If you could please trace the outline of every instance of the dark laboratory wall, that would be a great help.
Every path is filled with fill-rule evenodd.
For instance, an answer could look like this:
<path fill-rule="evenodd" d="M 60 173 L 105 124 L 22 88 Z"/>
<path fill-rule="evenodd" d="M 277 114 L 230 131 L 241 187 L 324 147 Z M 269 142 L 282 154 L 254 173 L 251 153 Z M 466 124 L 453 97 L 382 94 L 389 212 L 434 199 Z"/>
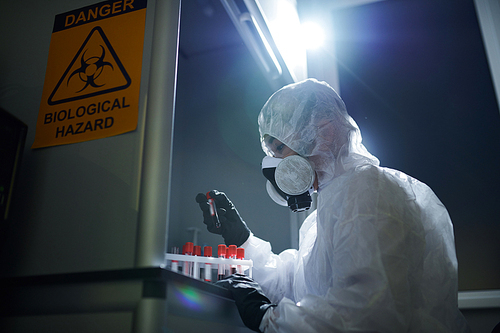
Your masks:
<path fill-rule="evenodd" d="M 193 228 L 199 229 L 198 245 L 209 245 L 215 248 L 223 241 L 221 236 L 211 234 L 206 230 L 201 212 L 195 200 L 196 193 L 217 189 L 226 193 L 254 234 L 271 242 L 274 252 L 278 253 L 290 247 L 289 209 L 276 205 L 267 195 L 265 188 L 265 179 L 261 173 L 260 164 L 264 154 L 260 146 L 257 122 L 257 116 L 264 103 L 273 92 L 251 55 L 237 35 L 236 31 L 226 14 L 201 15 L 197 12 L 186 12 L 192 9 L 202 11 L 204 7 L 190 8 L 186 7 L 181 19 L 180 50 L 174 136 L 173 164 L 169 222 L 168 248 L 181 247 L 185 242 L 193 240 Z M 214 24 L 224 24 L 223 32 L 226 39 L 223 47 L 217 47 L 215 40 L 222 37 L 210 34 L 206 37 L 214 40 L 214 45 L 200 51 L 195 52 L 190 44 L 205 30 L 212 29 Z M 195 36 L 189 32 L 189 16 L 196 16 L 198 31 Z"/>
<path fill-rule="evenodd" d="M 399 169 L 428 184 L 448 209 L 454 224 L 459 268 L 459 290 L 500 289 L 500 206 L 498 202 L 500 191 L 500 117 L 474 6 L 473 0 L 401 0 L 397 1 L 385 1 L 338 11 L 334 16 L 334 27 L 338 56 L 341 94 L 349 111 L 360 127 L 366 147 L 380 159 L 383 166 Z"/>
<path fill-rule="evenodd" d="M 0 14 L 0 46 L 0 106 L 28 125 L 28 132 L 10 217 L 4 236 L 5 242 L 0 243 L 0 275 L 30 275 L 102 270 L 134 267 L 134 260 L 138 213 L 137 209 L 140 165 L 142 153 L 141 116 L 138 130 L 118 136 L 74 144 L 31 150 L 34 139 L 55 15 L 86 6 L 98 2 L 88 0 L 56 1 L 44 2 L 27 0 L 7 2 L 2 0 Z M 148 40 L 151 30 L 147 30 L 145 44 L 147 50 Z M 147 78 L 147 66 L 143 66 L 143 76 Z"/>

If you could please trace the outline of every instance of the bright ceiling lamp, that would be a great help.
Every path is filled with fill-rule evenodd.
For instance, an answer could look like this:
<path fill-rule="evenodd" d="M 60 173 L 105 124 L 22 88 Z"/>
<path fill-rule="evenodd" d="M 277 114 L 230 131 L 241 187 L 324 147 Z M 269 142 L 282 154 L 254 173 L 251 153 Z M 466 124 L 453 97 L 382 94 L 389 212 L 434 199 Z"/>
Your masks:
<path fill-rule="evenodd" d="M 299 42 L 302 38 L 301 27 L 295 0 L 274 0 L 272 1 L 260 1 L 261 6 L 264 7 L 264 11 L 267 17 L 267 22 L 272 36 L 280 53 L 288 67 L 297 81 L 305 78 L 307 74 L 306 65 L 306 50 L 303 44 Z"/>
<path fill-rule="evenodd" d="M 324 42 L 325 38 L 324 30 L 317 24 L 313 22 L 306 22 L 301 24 L 300 28 L 301 32 L 301 42 L 305 48 L 311 50 L 316 49 L 322 46 Z"/>

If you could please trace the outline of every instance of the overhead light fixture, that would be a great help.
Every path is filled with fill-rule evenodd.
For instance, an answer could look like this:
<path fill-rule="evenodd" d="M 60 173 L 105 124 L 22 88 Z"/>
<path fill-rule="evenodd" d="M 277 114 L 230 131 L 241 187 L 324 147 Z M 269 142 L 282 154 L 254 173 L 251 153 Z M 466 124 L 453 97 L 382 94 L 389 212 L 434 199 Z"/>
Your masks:
<path fill-rule="evenodd" d="M 312 50 L 322 46 L 324 42 L 325 38 L 325 34 L 323 29 L 317 24 L 313 22 L 306 22 L 301 24 L 300 28 L 301 38 L 301 42 L 306 49 Z"/>
<path fill-rule="evenodd" d="M 250 51 L 268 77 L 274 80 L 281 80 L 281 84 L 304 80 L 307 76 L 307 68 L 306 49 L 300 41 L 302 35 L 300 27 L 300 22 L 297 10 L 296 0 L 275 0 L 269 1 L 247 0 L 221 0 L 222 3 Z"/>

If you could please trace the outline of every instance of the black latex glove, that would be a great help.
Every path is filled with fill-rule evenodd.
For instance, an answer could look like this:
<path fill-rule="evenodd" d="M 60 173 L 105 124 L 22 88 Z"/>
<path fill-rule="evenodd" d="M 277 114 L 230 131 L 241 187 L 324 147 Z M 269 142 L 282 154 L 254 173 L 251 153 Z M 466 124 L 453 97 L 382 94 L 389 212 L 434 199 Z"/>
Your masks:
<path fill-rule="evenodd" d="M 208 200 L 205 194 L 200 193 L 195 197 L 203 213 L 204 220 L 203 223 L 207 226 L 207 230 L 212 233 L 219 234 L 223 237 L 226 245 L 235 245 L 239 247 L 247 240 L 250 235 L 250 230 L 240 216 L 234 205 L 223 192 L 215 190 L 209 192 L 211 197 L 215 200 L 218 216 L 221 226 L 217 228 L 211 215 Z"/>
<path fill-rule="evenodd" d="M 247 276 L 240 274 L 235 274 L 223 280 L 218 281 L 216 285 L 222 286 L 230 291 L 236 304 L 238 311 L 243 322 L 248 328 L 257 332 L 261 332 L 259 329 L 263 316 L 268 309 L 275 306 L 264 294 L 258 283 L 257 283 Z"/>

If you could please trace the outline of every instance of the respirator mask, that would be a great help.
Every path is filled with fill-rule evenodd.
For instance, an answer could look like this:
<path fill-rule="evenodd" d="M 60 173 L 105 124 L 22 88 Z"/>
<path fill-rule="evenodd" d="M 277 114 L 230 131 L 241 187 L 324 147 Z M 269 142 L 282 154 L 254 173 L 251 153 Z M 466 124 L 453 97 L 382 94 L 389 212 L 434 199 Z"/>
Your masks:
<path fill-rule="evenodd" d="M 288 206 L 294 212 L 301 212 L 307 210 L 311 207 L 312 200 L 311 195 L 314 191 L 314 187 L 315 173 L 311 165 L 307 159 L 298 155 L 292 155 L 283 159 L 266 156 L 262 162 L 262 171 L 264 175 L 268 180 L 266 183 L 266 190 L 273 201 L 282 206 Z"/>

